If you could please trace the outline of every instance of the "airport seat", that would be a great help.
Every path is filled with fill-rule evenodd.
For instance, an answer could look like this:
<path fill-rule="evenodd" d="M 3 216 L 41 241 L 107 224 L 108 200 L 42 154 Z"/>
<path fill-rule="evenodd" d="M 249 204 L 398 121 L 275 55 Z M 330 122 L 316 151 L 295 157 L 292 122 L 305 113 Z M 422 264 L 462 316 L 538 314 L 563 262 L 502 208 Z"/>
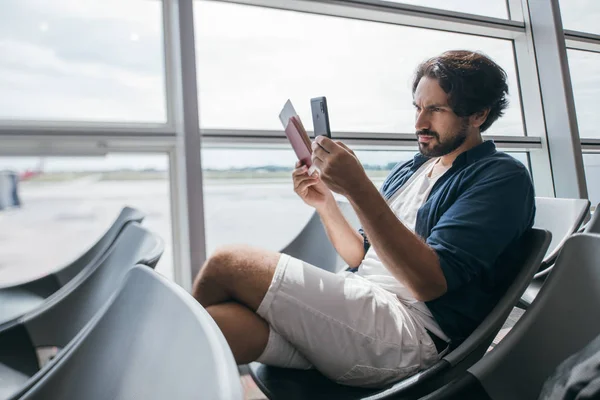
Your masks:
<path fill-rule="evenodd" d="M 593 233 L 600 234 L 600 205 L 599 203 L 596 207 L 595 211 L 590 220 L 586 225 L 584 230 L 583 233 Z"/>
<path fill-rule="evenodd" d="M 117 218 L 111 226 L 99 240 L 76 260 L 48 275 L 31 281 L 5 287 L 0 287 L 0 325 L 7 323 L 42 305 L 47 298 L 55 293 L 80 273 L 94 267 L 126 225 L 131 222 L 141 222 L 145 216 L 142 212 L 134 208 L 124 207 Z"/>
<path fill-rule="evenodd" d="M 28 400 L 56 398 L 66 400 L 142 399 L 146 400 L 243 399 L 243 391 L 233 356 L 222 333 L 210 316 L 185 290 L 146 267 L 136 266 L 130 270 L 120 288 L 112 299 L 68 348 L 65 355 L 55 362 L 53 368 L 20 399 Z"/>
<path fill-rule="evenodd" d="M 466 374 L 424 398 L 428 400 L 473 399 L 505 399 L 516 400 L 537 399 L 544 383 L 562 361 L 583 348 L 600 334 L 600 320 L 597 316 L 600 302 L 600 234 L 576 234 L 567 240 L 554 268 L 537 296 L 531 305 L 511 330 L 498 345 L 481 360 L 468 369 Z"/>
<path fill-rule="evenodd" d="M 257 385 L 269 399 L 309 400 L 328 399 L 378 399 L 399 398 L 404 399 L 417 398 L 434 390 L 458 376 L 483 356 L 538 268 L 550 244 L 551 236 L 549 232 L 537 229 L 532 229 L 526 233 L 522 245 L 525 250 L 517 276 L 495 308 L 467 339 L 430 368 L 382 389 L 355 388 L 336 384 L 314 370 L 302 371 L 272 367 L 257 363 L 250 364 L 250 372 Z"/>
<path fill-rule="evenodd" d="M 345 267 L 345 262 L 338 254 L 328 238 L 324 227 L 318 214 L 315 212 L 308 222 L 296 237 L 285 247 L 280 252 L 305 261 L 311 264 L 332 272 L 337 272 Z M 360 227 L 360 223 L 351 205 L 346 201 L 338 201 L 337 204 L 350 225 L 357 229 Z"/>
<path fill-rule="evenodd" d="M 526 290 L 518 303 L 518 307 L 525 309 L 529 306 L 539 291 L 549 273 L 551 273 L 553 265 L 565 242 L 572 234 L 576 233 L 589 213 L 590 203 L 588 199 L 573 199 L 536 197 L 536 214 L 534 227 L 547 230 L 552 233 L 552 241 L 538 272 L 534 275 L 534 279 Z"/>
<path fill-rule="evenodd" d="M 581 399 L 596 399 L 600 398 L 600 334 L 596 338 L 586 345 L 583 349 L 572 355 L 561 363 L 550 377 L 545 382 L 540 393 L 539 400 L 564 399 L 570 398 Z"/>
<path fill-rule="evenodd" d="M 117 289 L 127 272 L 137 264 L 155 265 L 163 252 L 164 246 L 161 239 L 135 222 L 130 222 L 122 231 L 95 268 L 84 275 L 75 277 L 40 307 L 15 321 L 0 327 L 0 399 L 16 399 L 51 369 L 53 361 L 40 368 L 36 353 L 37 348 L 50 346 L 64 349 L 107 302 Z M 59 359 L 64 351 L 59 351 L 54 360 Z"/>

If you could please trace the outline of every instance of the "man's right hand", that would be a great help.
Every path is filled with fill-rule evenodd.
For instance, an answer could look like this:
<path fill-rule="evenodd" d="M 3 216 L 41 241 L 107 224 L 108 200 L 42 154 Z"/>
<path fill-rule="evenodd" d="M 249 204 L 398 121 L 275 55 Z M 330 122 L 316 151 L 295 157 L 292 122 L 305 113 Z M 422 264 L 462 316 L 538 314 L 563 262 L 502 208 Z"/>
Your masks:
<path fill-rule="evenodd" d="M 324 208 L 328 202 L 334 200 L 333 194 L 320 179 L 318 173 L 314 172 L 312 176 L 308 176 L 308 168 L 299 161 L 298 161 L 292 174 L 294 187 L 294 190 L 303 201 L 308 205 L 318 210 Z"/>

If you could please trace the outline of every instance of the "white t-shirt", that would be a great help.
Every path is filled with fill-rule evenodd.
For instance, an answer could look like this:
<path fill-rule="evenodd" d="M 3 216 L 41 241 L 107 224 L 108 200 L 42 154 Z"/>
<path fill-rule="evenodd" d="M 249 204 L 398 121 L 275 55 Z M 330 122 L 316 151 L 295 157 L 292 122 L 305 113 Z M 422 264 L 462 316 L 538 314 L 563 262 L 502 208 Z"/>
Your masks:
<path fill-rule="evenodd" d="M 412 315 L 421 320 L 424 326 L 441 339 L 448 341 L 450 340 L 443 332 L 424 303 L 416 300 L 408 288 L 394 277 L 392 275 L 380 260 L 372 245 L 367 252 L 364 259 L 356 273 L 366 279 L 397 295 L 400 301 L 407 306 Z M 427 160 L 411 177 L 387 202 L 390 207 L 400 221 L 409 229 L 414 232 L 418 210 L 426 201 L 436 181 L 446 172 L 447 168 L 433 176 L 429 175 L 440 158 Z"/>

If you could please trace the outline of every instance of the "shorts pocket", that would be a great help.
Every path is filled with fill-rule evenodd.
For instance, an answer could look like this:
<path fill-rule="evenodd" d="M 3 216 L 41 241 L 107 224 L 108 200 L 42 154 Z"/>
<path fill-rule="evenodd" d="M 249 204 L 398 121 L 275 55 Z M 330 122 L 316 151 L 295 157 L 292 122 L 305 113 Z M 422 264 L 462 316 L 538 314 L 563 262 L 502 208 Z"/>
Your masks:
<path fill-rule="evenodd" d="M 379 388 L 400 380 L 418 371 L 419 366 L 403 368 L 385 368 L 362 365 L 356 365 L 347 372 L 335 380 L 337 383 L 345 385 L 369 388 Z"/>

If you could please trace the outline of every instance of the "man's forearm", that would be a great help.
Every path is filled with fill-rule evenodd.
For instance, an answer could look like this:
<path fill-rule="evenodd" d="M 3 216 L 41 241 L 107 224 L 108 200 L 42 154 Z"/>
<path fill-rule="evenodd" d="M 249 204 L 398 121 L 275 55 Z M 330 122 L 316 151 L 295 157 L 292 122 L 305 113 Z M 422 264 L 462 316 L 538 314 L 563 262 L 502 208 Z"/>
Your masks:
<path fill-rule="evenodd" d="M 348 198 L 354 207 L 371 244 L 374 248 L 379 258 L 397 280 L 402 282 L 409 288 L 417 300 L 426 301 L 434 299 L 446 292 L 446 283 L 436 252 L 407 228 L 398 219 L 377 190 L 373 185 L 361 185 L 360 190 L 354 192 Z"/>
<path fill-rule="evenodd" d="M 331 201 L 321 209 L 317 210 L 320 216 L 330 241 L 333 245 L 338 253 L 350 267 L 357 267 L 362 261 L 365 255 L 364 248 L 363 238 L 348 222 L 343 215 L 340 209 L 335 201 Z"/>

